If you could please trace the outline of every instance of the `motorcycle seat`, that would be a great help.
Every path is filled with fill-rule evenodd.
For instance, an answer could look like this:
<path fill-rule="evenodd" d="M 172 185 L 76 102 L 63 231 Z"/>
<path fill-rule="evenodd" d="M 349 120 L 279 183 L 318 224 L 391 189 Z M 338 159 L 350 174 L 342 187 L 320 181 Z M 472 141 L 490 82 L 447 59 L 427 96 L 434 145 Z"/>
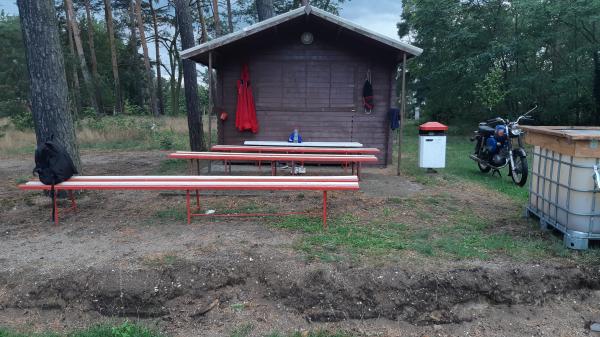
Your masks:
<path fill-rule="evenodd" d="M 485 125 L 479 125 L 478 132 L 484 135 L 491 135 L 495 133 L 495 129 L 489 126 Z"/>

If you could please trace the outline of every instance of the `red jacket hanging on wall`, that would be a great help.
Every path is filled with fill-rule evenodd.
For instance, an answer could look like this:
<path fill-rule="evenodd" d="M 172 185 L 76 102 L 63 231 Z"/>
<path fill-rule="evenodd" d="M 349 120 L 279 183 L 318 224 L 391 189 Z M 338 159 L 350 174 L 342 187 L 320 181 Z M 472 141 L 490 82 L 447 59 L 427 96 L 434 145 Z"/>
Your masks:
<path fill-rule="evenodd" d="M 238 96 L 235 125 L 239 131 L 244 131 L 248 130 L 254 133 L 258 133 L 258 124 L 254 100 L 250 83 L 250 79 L 248 65 L 244 64 L 242 68 L 241 78 L 237 82 L 237 90 Z"/>

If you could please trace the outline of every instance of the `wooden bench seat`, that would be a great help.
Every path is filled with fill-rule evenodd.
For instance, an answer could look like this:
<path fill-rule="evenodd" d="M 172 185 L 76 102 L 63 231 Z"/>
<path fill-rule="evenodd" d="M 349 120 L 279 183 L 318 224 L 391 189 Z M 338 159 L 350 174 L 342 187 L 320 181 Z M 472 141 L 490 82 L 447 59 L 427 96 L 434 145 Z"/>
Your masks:
<path fill-rule="evenodd" d="M 323 205 L 322 209 L 323 227 L 327 228 L 327 191 L 359 190 L 359 185 L 357 176 L 309 177 L 272 177 L 266 176 L 260 177 L 252 176 L 248 177 L 238 176 L 233 177 L 195 176 L 126 176 L 122 177 L 114 176 L 75 176 L 67 181 L 54 186 L 55 192 L 53 196 L 54 222 L 58 225 L 58 205 L 56 195 L 61 191 L 68 191 L 71 201 L 71 210 L 76 210 L 77 208 L 72 191 L 79 190 L 157 190 L 186 191 L 186 204 L 188 225 L 192 216 L 207 216 L 212 214 L 192 213 L 190 191 L 196 191 L 196 210 L 200 209 L 200 200 L 199 191 L 216 190 L 251 190 L 284 191 L 321 191 L 323 195 Z M 51 186 L 45 185 L 38 181 L 30 181 L 17 187 L 23 190 L 50 190 Z M 240 214 L 217 215 L 212 216 L 256 216 L 279 215 L 284 214 Z M 285 214 L 307 214 L 294 212 Z"/>
<path fill-rule="evenodd" d="M 169 154 L 169 158 L 176 159 L 201 160 L 224 161 L 227 172 L 231 173 L 231 162 L 259 162 L 269 162 L 271 165 L 271 172 L 273 176 L 276 175 L 276 162 L 292 162 L 292 172 L 294 172 L 294 167 L 297 162 L 301 164 L 308 163 L 342 164 L 345 167 L 352 163 L 352 174 L 354 174 L 354 167 L 356 164 L 356 175 L 360 177 L 360 167 L 362 163 L 375 163 L 379 161 L 375 155 L 352 155 L 330 154 L 308 154 L 286 153 L 245 153 L 223 152 L 201 152 L 180 151 Z"/>

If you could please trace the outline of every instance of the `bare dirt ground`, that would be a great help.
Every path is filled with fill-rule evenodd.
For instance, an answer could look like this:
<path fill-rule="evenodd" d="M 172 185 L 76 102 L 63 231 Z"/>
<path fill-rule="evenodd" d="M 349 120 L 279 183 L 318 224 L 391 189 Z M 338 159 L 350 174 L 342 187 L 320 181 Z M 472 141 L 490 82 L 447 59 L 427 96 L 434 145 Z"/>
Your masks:
<path fill-rule="evenodd" d="M 317 329 L 340 330 L 360 335 L 387 336 L 590 336 L 589 323 L 600 320 L 600 266 L 579 264 L 569 259 L 514 260 L 508 257 L 496 257 L 489 260 L 432 258 L 407 250 L 388 256 L 356 256 L 331 262 L 309 259 L 295 246 L 302 233 L 268 226 L 272 218 L 196 220 L 188 227 L 184 215 L 184 197 L 177 193 L 139 192 L 87 192 L 78 196 L 79 212 L 62 215 L 60 226 L 52 226 L 50 220 L 50 200 L 42 195 L 16 190 L 17 182 L 28 178 L 33 166 L 29 157 L 12 157 L 0 160 L 0 326 L 41 330 L 61 330 L 121 319 L 137 320 L 175 336 L 228 336 L 238 327 L 248 327 L 251 336 L 262 336 L 273 331 L 285 332 Z M 333 193 L 330 200 L 330 215 L 351 214 L 362 219 L 369 219 L 393 198 L 393 216 L 407 223 L 420 223 L 422 215 L 409 200 L 424 198 L 439 191 L 392 175 L 392 169 L 371 168 L 366 170 L 359 193 Z M 320 208 L 320 194 L 279 193 L 211 193 L 202 197 L 204 207 L 225 210 L 253 207 L 284 210 Z M 85 174 L 155 174 L 160 171 L 165 152 L 100 152 L 82 154 Z M 499 213 L 519 214 L 522 206 L 477 186 L 465 185 L 453 192 L 458 202 L 489 221 L 498 222 Z M 534 235 L 535 230 L 517 222 L 494 228 L 518 236 Z M 311 168 L 308 173 L 320 171 L 337 174 L 336 168 Z M 234 171 L 252 172 L 256 168 L 235 166 Z"/>

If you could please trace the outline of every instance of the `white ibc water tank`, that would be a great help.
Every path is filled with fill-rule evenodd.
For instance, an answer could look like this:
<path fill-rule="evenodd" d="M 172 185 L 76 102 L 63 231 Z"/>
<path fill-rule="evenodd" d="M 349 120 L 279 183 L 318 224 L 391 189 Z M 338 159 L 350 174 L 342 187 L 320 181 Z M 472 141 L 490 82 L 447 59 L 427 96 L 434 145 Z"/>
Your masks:
<path fill-rule="evenodd" d="M 598 143 L 600 136 L 600 128 L 593 128 L 533 126 L 522 127 L 527 132 L 525 139 L 528 143 L 534 145 L 531 163 L 531 174 L 527 212 L 538 217 L 543 228 L 552 227 L 564 233 L 564 243 L 568 248 L 577 249 L 588 249 L 588 240 L 600 240 L 600 171 L 600 150 Z"/>

